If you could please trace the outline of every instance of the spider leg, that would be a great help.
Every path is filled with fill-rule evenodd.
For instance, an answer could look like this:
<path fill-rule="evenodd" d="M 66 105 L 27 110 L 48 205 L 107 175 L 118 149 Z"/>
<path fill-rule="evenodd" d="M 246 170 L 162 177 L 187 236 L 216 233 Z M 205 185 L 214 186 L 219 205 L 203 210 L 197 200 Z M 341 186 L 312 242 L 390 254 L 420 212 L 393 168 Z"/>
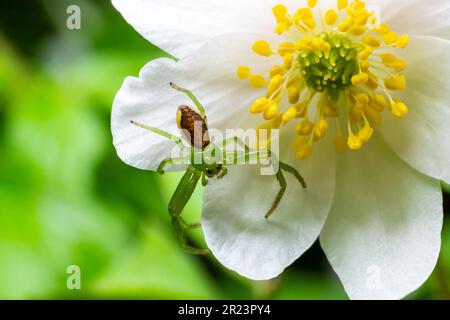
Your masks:
<path fill-rule="evenodd" d="M 206 112 L 204 107 L 194 95 L 192 92 L 186 89 L 182 88 L 171 82 L 170 85 L 172 88 L 187 95 L 196 106 L 200 112 L 200 113 L 207 125 L 207 119 Z"/>
<path fill-rule="evenodd" d="M 185 158 L 170 158 L 163 160 L 158 167 L 157 172 L 162 175 L 163 174 L 165 173 L 165 167 L 169 165 L 180 165 L 185 164 Z"/>
<path fill-rule="evenodd" d="M 235 152 L 226 152 L 225 157 L 224 155 L 223 165 L 227 166 L 228 165 L 235 165 L 246 164 L 250 162 L 251 161 L 259 161 L 268 157 L 268 152 L 266 151 L 252 151 L 246 152 L 242 151 L 239 151 Z"/>
<path fill-rule="evenodd" d="M 302 187 L 306 189 L 307 187 L 307 185 L 304 179 L 296 169 L 280 161 L 280 169 L 281 169 L 292 174 L 298 181 L 302 186 Z"/>
<path fill-rule="evenodd" d="M 239 146 L 245 149 L 245 152 L 250 152 L 250 147 L 246 144 L 239 138 L 235 136 L 234 137 L 226 139 L 223 142 L 223 147 L 226 148 L 226 146 L 230 144 L 230 143 L 234 143 Z"/>
<path fill-rule="evenodd" d="M 271 217 L 280 203 L 286 191 L 287 187 L 287 183 L 282 171 L 283 170 L 291 174 L 296 178 L 303 188 L 307 187 L 306 183 L 303 177 L 299 173 L 296 169 L 280 161 L 279 162 L 279 169 L 276 175 L 279 184 L 281 188 L 271 208 L 266 215 L 265 218 L 268 219 Z M 275 154 L 271 157 L 276 159 Z"/>
<path fill-rule="evenodd" d="M 207 249 L 202 249 L 194 247 L 188 244 L 188 243 L 184 229 L 182 224 L 179 218 L 172 217 L 172 224 L 177 236 L 177 239 L 179 244 L 183 249 L 189 253 L 196 255 L 205 255 L 209 254 L 209 250 Z"/>
<path fill-rule="evenodd" d="M 206 186 L 208 183 L 208 178 L 204 172 L 202 175 L 202 186 L 205 187 L 206 187 Z"/>
<path fill-rule="evenodd" d="M 209 251 L 205 249 L 200 249 L 189 245 L 187 239 L 185 231 L 187 229 L 192 229 L 195 225 L 188 225 L 181 216 L 184 209 L 191 197 L 202 175 L 202 173 L 197 170 L 192 166 L 189 166 L 177 187 L 177 188 L 169 204 L 169 212 L 172 218 L 172 224 L 177 237 L 177 239 L 181 247 L 190 253 L 198 255 L 206 255 Z"/>
<path fill-rule="evenodd" d="M 268 219 L 272 216 L 275 211 L 280 203 L 286 191 L 287 187 L 286 179 L 285 178 L 281 170 L 280 169 L 276 175 L 278 182 L 280 186 L 280 190 L 277 195 L 274 201 L 270 210 L 266 213 L 265 218 Z"/>
<path fill-rule="evenodd" d="M 130 121 L 131 123 L 132 124 L 143 129 L 147 130 L 164 137 L 175 142 L 180 149 L 182 150 L 184 149 L 184 145 L 181 139 L 171 134 L 157 128 L 152 127 L 135 121 Z"/>
<path fill-rule="evenodd" d="M 224 166 L 222 166 L 220 174 L 216 177 L 219 179 L 221 179 L 225 177 L 228 173 L 228 169 Z"/>
<path fill-rule="evenodd" d="M 201 223 L 196 223 L 192 224 L 188 223 L 182 218 L 180 216 L 180 221 L 181 221 L 185 229 L 190 230 L 194 229 L 198 229 L 202 227 Z"/>

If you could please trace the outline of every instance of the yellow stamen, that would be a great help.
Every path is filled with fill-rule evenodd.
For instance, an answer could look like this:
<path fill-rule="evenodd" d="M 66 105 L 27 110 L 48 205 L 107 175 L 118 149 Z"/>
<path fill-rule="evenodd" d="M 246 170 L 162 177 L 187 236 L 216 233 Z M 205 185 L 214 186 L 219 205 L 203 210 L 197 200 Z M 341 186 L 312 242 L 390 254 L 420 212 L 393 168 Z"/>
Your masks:
<path fill-rule="evenodd" d="M 276 47 L 263 40 L 256 41 L 252 48 L 256 54 L 267 57 L 277 54 L 278 64 L 268 67 L 264 73 L 253 75 L 249 66 L 240 66 L 237 70 L 237 77 L 242 80 L 248 80 L 251 86 L 257 88 L 267 88 L 266 96 L 255 100 L 250 108 L 250 112 L 264 118 L 264 122 L 259 128 L 288 128 L 291 121 L 296 120 L 295 128 L 297 135 L 293 146 L 298 159 L 305 159 L 311 155 L 314 143 L 326 136 L 331 126 L 335 125 L 336 132 L 334 144 L 337 152 L 344 152 L 348 149 L 359 150 L 370 140 L 374 133 L 375 126 L 381 125 L 383 112 L 389 109 L 396 118 L 404 118 L 408 112 L 406 104 L 394 97 L 392 91 L 406 89 L 407 83 L 405 76 L 400 74 L 407 66 L 407 62 L 386 51 L 403 49 L 408 45 L 409 39 L 407 35 L 400 35 L 391 30 L 390 26 L 379 22 L 373 11 L 361 0 L 337 0 L 337 9 L 328 9 L 322 17 L 317 0 L 307 0 L 308 5 L 291 13 L 285 5 L 279 4 L 272 8 L 276 23 L 274 33 L 284 36 Z M 348 130 L 342 131 L 339 124 L 347 121 Z"/>
<path fill-rule="evenodd" d="M 270 103 L 270 102 L 267 98 L 263 97 L 262 98 L 258 98 L 252 105 L 250 109 L 250 112 L 254 114 L 261 113 L 266 110 Z"/>
<path fill-rule="evenodd" d="M 255 88 L 262 88 L 266 86 L 267 81 L 264 77 L 257 75 L 251 75 L 250 78 L 250 85 Z"/>
<path fill-rule="evenodd" d="M 339 10 L 343 10 L 347 8 L 348 4 L 348 0 L 338 0 L 338 8 Z"/>
<path fill-rule="evenodd" d="M 404 90 L 406 87 L 406 79 L 403 75 L 399 75 L 385 80 L 385 85 L 387 89 L 394 90 Z"/>
<path fill-rule="evenodd" d="M 254 52 L 258 54 L 263 56 L 268 57 L 273 54 L 273 52 L 268 42 L 264 40 L 259 40 L 255 42 L 252 48 Z"/>
<path fill-rule="evenodd" d="M 245 66 L 240 66 L 237 71 L 238 78 L 242 80 L 248 79 L 250 77 L 251 73 L 251 71 L 249 67 Z"/>
<path fill-rule="evenodd" d="M 398 100 L 396 102 L 392 104 L 392 112 L 397 118 L 402 119 L 408 114 L 408 107 L 402 102 Z"/>
<path fill-rule="evenodd" d="M 330 25 L 334 25 L 338 20 L 338 15 L 335 10 L 329 9 L 331 10 L 328 10 L 325 16 L 325 20 L 326 24 Z"/>
<path fill-rule="evenodd" d="M 317 4 L 317 0 L 308 0 L 307 2 L 309 7 L 312 8 L 314 8 Z"/>
<path fill-rule="evenodd" d="M 291 107 L 284 113 L 282 118 L 283 122 L 287 122 L 286 123 L 292 120 L 296 117 L 297 113 L 297 109 L 295 107 Z"/>
<path fill-rule="evenodd" d="M 265 120 L 271 120 L 275 118 L 278 115 L 279 111 L 279 105 L 272 101 L 269 104 L 269 106 L 267 108 L 264 112 L 264 116 Z"/>

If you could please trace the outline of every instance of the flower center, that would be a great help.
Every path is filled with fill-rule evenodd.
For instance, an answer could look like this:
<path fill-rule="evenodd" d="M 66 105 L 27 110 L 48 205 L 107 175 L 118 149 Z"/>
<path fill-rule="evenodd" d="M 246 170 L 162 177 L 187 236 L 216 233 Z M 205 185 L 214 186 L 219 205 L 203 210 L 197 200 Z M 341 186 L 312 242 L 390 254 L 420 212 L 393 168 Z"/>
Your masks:
<path fill-rule="evenodd" d="M 320 35 L 321 44 L 324 48 L 323 52 L 312 47 L 313 38 L 306 39 L 305 50 L 298 55 L 299 67 L 306 85 L 318 92 L 328 91 L 331 96 L 336 97 L 342 89 L 343 90 L 352 84 L 351 78 L 359 72 L 358 68 L 357 49 L 352 46 L 351 40 L 344 36 L 340 35 L 331 35 L 324 33 Z"/>
<path fill-rule="evenodd" d="M 322 15 L 317 0 L 308 0 L 308 8 L 300 8 L 292 17 L 284 5 L 277 5 L 272 9 L 277 23 L 274 33 L 286 38 L 275 51 L 266 40 L 257 40 L 252 47 L 254 52 L 269 59 L 278 59 L 266 74 L 262 72 L 253 72 L 249 66 L 240 66 L 237 71 L 238 78 L 248 80 L 251 86 L 258 89 L 267 88 L 266 95 L 256 100 L 249 109 L 252 114 L 261 114 L 266 122 L 260 126 L 265 129 L 279 129 L 294 121 L 297 136 L 293 144 L 297 157 L 303 160 L 311 155 L 314 143 L 324 138 L 333 125 L 335 129 L 335 147 L 338 152 L 343 152 L 348 149 L 359 150 L 369 141 L 374 131 L 373 127 L 381 124 L 381 113 L 387 109 L 398 118 L 404 118 L 408 111 L 407 106 L 399 100 L 393 98 L 391 91 L 406 89 L 406 79 L 401 73 L 406 67 L 406 63 L 391 53 L 392 49 L 405 48 L 409 42 L 406 35 L 400 36 L 393 32 L 387 24 L 378 24 L 374 13 L 366 8 L 366 4 L 362 1 L 338 0 L 335 7 Z"/>

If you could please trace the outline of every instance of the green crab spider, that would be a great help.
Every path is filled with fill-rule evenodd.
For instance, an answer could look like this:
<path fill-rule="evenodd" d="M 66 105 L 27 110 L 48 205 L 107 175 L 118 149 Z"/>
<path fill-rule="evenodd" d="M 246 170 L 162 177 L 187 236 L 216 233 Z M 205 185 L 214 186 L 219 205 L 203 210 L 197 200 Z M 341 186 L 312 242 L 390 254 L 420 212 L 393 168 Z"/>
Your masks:
<path fill-rule="evenodd" d="M 169 83 L 172 88 L 187 95 L 197 108 L 197 110 L 187 106 L 179 106 L 177 113 L 177 124 L 185 141 L 189 143 L 189 148 L 184 144 L 182 139 L 159 129 L 134 121 L 130 121 L 134 125 L 152 132 L 173 141 L 184 155 L 178 158 L 169 158 L 162 161 L 157 170 L 159 174 L 164 174 L 166 166 L 189 164 L 168 205 L 168 210 L 172 220 L 172 224 L 180 246 L 188 252 L 197 255 L 205 255 L 209 253 L 208 249 L 195 248 L 188 243 L 186 231 L 201 228 L 201 224 L 189 224 L 182 218 L 182 212 L 190 199 L 199 181 L 201 181 L 203 186 L 207 185 L 209 179 L 214 178 L 221 179 L 227 175 L 227 166 L 253 161 L 268 160 L 272 163 L 276 156 L 270 151 L 252 151 L 239 137 L 234 137 L 223 140 L 220 148 L 209 139 L 207 118 L 205 108 L 189 90 L 179 87 L 173 83 Z M 273 202 L 272 206 L 265 215 L 266 220 L 270 218 L 280 203 L 287 189 L 287 184 L 283 171 L 292 174 L 305 189 L 306 184 L 303 178 L 296 169 L 280 161 L 276 176 L 280 189 Z M 230 152 L 225 149 L 231 144 L 243 150 Z M 219 160 L 211 161 L 211 157 L 207 159 L 205 155 L 220 156 Z"/>

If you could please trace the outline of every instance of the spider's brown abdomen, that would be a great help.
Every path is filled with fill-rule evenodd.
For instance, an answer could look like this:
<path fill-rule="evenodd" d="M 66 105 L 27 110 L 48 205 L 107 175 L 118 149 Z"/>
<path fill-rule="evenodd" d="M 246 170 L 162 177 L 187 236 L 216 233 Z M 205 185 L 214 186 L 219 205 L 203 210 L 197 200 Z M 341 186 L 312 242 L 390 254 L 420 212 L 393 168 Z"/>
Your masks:
<path fill-rule="evenodd" d="M 180 106 L 177 113 L 177 124 L 184 137 L 192 146 L 202 150 L 206 148 L 210 143 L 208 132 L 208 128 L 204 119 L 198 112 L 190 107 L 186 106 Z"/>

